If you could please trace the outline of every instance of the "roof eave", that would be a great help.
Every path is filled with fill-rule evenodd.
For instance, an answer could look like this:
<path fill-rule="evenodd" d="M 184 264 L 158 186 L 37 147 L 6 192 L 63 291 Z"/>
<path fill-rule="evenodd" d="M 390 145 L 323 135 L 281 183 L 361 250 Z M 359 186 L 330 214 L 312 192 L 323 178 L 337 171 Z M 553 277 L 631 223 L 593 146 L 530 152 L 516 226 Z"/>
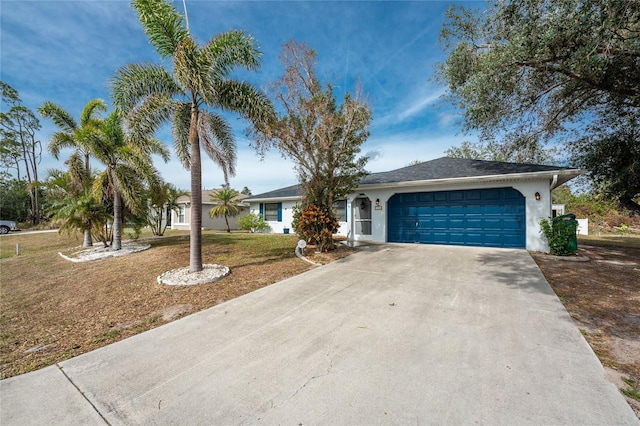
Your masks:
<path fill-rule="evenodd" d="M 303 196 L 288 196 L 286 197 L 269 197 L 257 198 L 253 198 L 249 200 L 245 200 L 245 202 L 253 203 L 256 202 L 285 201 L 297 201 L 302 200 Z"/>
<path fill-rule="evenodd" d="M 382 189 L 403 187 L 426 186 L 441 186 L 451 184 L 456 184 L 486 182 L 494 182 L 517 181 L 541 179 L 551 179 L 557 175 L 558 177 L 558 185 L 562 184 L 579 175 L 586 172 L 580 169 L 560 169 L 556 170 L 520 173 L 479 176 L 463 177 L 407 181 L 385 183 L 367 184 L 361 185 L 354 190 L 354 192 L 369 189 Z"/>

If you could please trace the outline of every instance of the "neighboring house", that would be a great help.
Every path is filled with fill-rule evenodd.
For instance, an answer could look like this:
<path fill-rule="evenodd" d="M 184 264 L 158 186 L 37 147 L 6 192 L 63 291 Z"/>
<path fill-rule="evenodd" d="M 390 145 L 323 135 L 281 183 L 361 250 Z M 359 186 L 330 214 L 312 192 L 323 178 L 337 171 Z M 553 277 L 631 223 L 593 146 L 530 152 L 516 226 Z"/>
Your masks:
<path fill-rule="evenodd" d="M 202 190 L 202 229 L 207 230 L 225 230 L 227 229 L 224 217 L 210 218 L 209 213 L 212 207 L 218 203 L 211 201 L 211 196 L 217 190 Z M 177 199 L 178 209 L 171 212 L 170 225 L 171 229 L 190 230 L 191 199 L 190 194 L 181 197 Z M 239 218 L 245 215 L 249 212 L 249 205 L 243 201 L 247 196 L 243 194 L 238 194 L 237 198 L 240 202 L 236 204 L 242 208 L 242 212 L 238 215 L 234 217 L 228 217 L 230 229 L 238 229 L 237 223 Z"/>
<path fill-rule="evenodd" d="M 384 242 L 420 243 L 522 248 L 537 251 L 548 251 L 548 246 L 540 231 L 539 220 L 551 217 L 552 212 L 551 193 L 552 189 L 583 173 L 583 170 L 549 166 L 461 159 L 445 157 L 391 171 L 371 174 L 362 179 L 358 188 L 334 205 L 341 224 L 338 234 L 353 240 Z M 296 185 L 248 197 L 244 201 L 250 203 L 251 213 L 262 213 L 274 232 L 281 233 L 291 227 L 293 207 L 302 200 L 301 187 Z"/>
<path fill-rule="evenodd" d="M 565 213 L 565 205 L 563 204 L 552 204 L 552 215 L 551 217 L 555 218 L 555 217 L 564 215 Z"/>

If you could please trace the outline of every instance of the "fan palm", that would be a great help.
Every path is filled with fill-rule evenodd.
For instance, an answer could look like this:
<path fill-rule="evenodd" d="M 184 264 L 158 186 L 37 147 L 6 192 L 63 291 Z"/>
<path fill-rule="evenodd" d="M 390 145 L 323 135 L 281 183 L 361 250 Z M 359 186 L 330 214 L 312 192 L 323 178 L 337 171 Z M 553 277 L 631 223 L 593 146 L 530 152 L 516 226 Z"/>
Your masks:
<path fill-rule="evenodd" d="M 54 133 L 51 137 L 47 148 L 57 160 L 62 148 L 71 148 L 75 149 L 67 162 L 70 171 L 73 175 L 73 187 L 70 195 L 83 196 L 91 184 L 90 153 L 87 147 L 87 138 L 101 127 L 100 112 L 106 111 L 107 107 L 102 99 L 93 99 L 86 104 L 81 113 L 79 123 L 64 108 L 50 101 L 46 101 L 37 109 L 42 117 L 51 119 L 60 130 Z M 93 225 L 89 222 L 82 222 L 84 233 L 83 247 L 90 247 L 93 243 L 91 231 Z"/>
<path fill-rule="evenodd" d="M 117 250 L 121 249 L 122 233 L 122 221 L 123 204 L 136 214 L 141 213 L 142 209 L 145 190 L 144 181 L 154 184 L 159 181 L 158 173 L 153 166 L 151 154 L 159 154 L 166 162 L 169 158 L 169 153 L 165 145 L 158 140 L 153 138 L 131 137 L 124 132 L 122 118 L 118 111 L 113 111 L 104 121 L 100 132 L 94 132 L 93 136 L 88 138 L 88 147 L 92 155 L 106 166 L 105 170 L 97 175 L 93 184 L 93 192 L 99 201 L 105 194 L 113 199 L 113 238 L 112 249 Z"/>
<path fill-rule="evenodd" d="M 215 36 L 204 44 L 198 44 L 184 25 L 183 18 L 168 0 L 133 0 L 132 4 L 150 41 L 162 58 L 172 57 L 173 62 L 171 71 L 160 65 L 148 64 L 130 64 L 120 69 L 112 81 L 115 106 L 128 113 L 128 123 L 134 132 L 146 135 L 154 134 L 162 124 L 171 121 L 175 150 L 182 165 L 191 172 L 190 272 L 202 271 L 201 234 L 202 219 L 201 170 L 201 146 L 207 154 L 222 170 L 226 181 L 235 174 L 236 147 L 232 131 L 227 121 L 213 110 L 233 111 L 255 122 L 266 120 L 272 112 L 271 104 L 265 96 L 250 84 L 233 80 L 229 75 L 236 68 L 258 69 L 260 54 L 253 37 L 239 31 L 230 31 Z"/>
<path fill-rule="evenodd" d="M 209 213 L 211 218 L 220 217 L 224 217 L 227 228 L 227 232 L 231 232 L 228 220 L 228 217 L 234 217 L 241 213 L 242 207 L 237 205 L 238 202 L 237 197 L 239 193 L 236 190 L 224 188 L 218 190 L 211 194 L 210 200 L 217 203 L 214 207 L 212 207 Z"/>

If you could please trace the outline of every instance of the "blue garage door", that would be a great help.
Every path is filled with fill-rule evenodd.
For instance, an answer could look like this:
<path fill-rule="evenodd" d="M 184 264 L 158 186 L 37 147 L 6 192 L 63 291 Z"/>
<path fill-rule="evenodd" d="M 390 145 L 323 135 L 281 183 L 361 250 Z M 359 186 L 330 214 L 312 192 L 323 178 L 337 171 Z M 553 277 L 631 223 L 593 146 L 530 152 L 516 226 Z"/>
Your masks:
<path fill-rule="evenodd" d="M 526 244 L 525 229 L 525 199 L 520 193 L 512 188 L 487 189 L 396 194 L 388 202 L 388 242 L 441 244 L 498 247 L 524 248 Z"/>

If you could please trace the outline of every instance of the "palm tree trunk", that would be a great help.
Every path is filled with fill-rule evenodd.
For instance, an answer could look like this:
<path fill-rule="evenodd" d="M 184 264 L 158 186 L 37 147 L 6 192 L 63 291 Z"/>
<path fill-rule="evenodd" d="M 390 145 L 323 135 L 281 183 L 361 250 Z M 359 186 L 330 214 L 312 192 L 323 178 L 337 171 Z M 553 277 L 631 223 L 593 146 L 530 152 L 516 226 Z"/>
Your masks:
<path fill-rule="evenodd" d="M 225 220 L 227 227 L 227 232 L 230 233 L 230 228 L 228 220 L 228 217 L 225 213 L 224 218 L 225 216 Z"/>
<path fill-rule="evenodd" d="M 85 248 L 92 247 L 93 245 L 91 229 L 90 228 L 84 230 L 83 240 L 83 244 L 82 247 Z"/>
<path fill-rule="evenodd" d="M 122 241 L 122 198 L 118 190 L 114 190 L 114 210 L 113 233 L 113 237 L 112 250 L 120 250 Z"/>
<path fill-rule="evenodd" d="M 201 181 L 201 160 L 198 133 L 197 135 L 198 112 L 197 106 L 193 105 L 191 113 L 191 120 L 189 134 L 189 142 L 191 146 L 191 162 L 190 166 L 191 176 L 191 201 L 190 224 L 190 265 L 189 270 L 191 273 L 202 271 L 202 235 L 201 231 L 202 221 L 202 204 Z"/>

